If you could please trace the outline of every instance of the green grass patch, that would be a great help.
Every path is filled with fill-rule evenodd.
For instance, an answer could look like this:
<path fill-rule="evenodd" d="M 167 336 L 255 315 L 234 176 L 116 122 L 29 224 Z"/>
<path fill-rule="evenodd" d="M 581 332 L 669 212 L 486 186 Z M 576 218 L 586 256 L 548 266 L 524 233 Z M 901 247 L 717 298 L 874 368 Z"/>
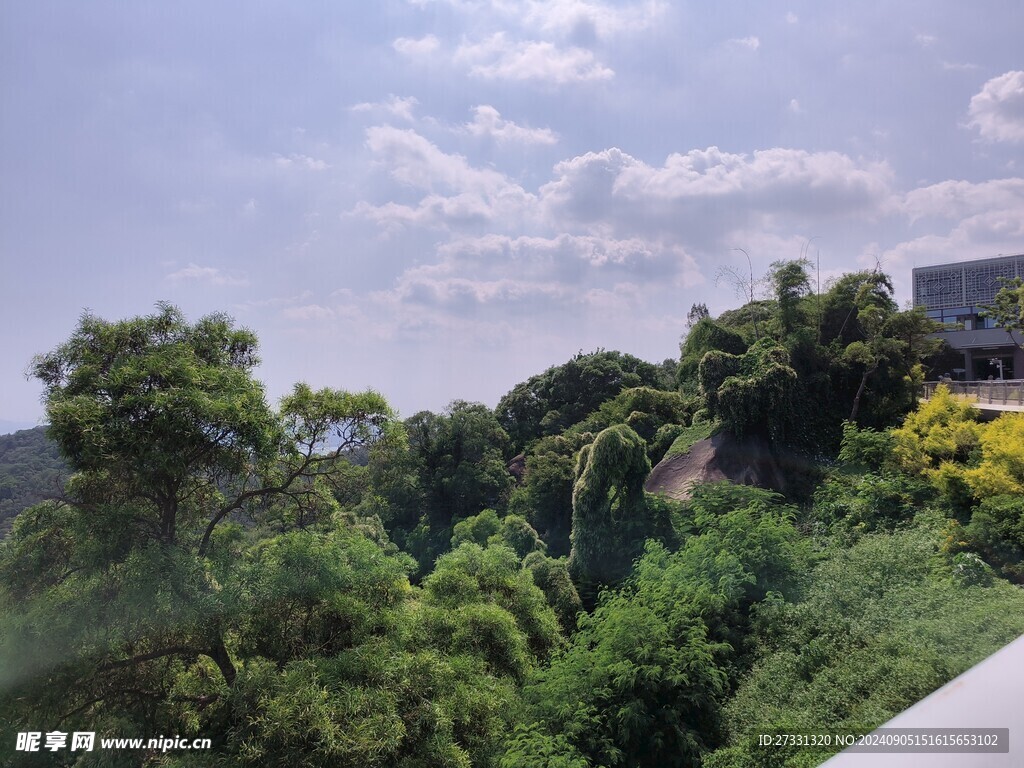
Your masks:
<path fill-rule="evenodd" d="M 709 421 L 697 423 L 685 428 L 674 441 L 664 456 L 667 458 L 688 452 L 695 443 L 711 436 L 717 429 L 719 425 L 717 421 Z"/>

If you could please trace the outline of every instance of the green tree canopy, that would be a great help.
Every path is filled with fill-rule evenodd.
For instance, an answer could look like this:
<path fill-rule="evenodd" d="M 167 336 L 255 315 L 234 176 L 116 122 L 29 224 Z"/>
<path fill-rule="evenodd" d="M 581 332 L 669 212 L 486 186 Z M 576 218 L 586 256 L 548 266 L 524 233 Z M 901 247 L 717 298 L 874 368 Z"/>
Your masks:
<path fill-rule="evenodd" d="M 227 602 L 214 564 L 229 551 L 218 531 L 233 513 L 257 515 L 270 500 L 286 498 L 295 505 L 320 504 L 323 498 L 318 482 L 345 450 L 383 439 L 395 428 L 392 412 L 382 397 L 374 392 L 355 394 L 297 385 L 276 413 L 265 402 L 262 386 L 251 375 L 257 360 L 256 337 L 217 314 L 189 324 L 178 309 L 162 304 L 155 315 L 111 323 L 86 314 L 69 341 L 34 362 L 34 374 L 43 382 L 51 434 L 74 473 L 62 503 L 43 507 L 16 525 L 3 559 L 3 570 L 11 576 L 3 592 L 4 611 L 22 616 L 2 639 L 3 666 L 9 670 L 12 656 L 22 655 L 23 684 L 32 691 L 34 675 L 61 675 L 77 696 L 101 708 L 108 697 L 102 692 L 126 674 L 158 666 L 166 659 L 204 657 L 213 662 L 229 687 L 237 677 L 234 655 L 228 647 Z"/>
<path fill-rule="evenodd" d="M 809 263 L 805 258 L 787 261 L 777 261 L 772 264 L 769 277 L 777 303 L 779 328 L 779 338 L 784 339 L 796 330 L 803 322 L 801 315 L 801 299 L 810 292 L 810 283 L 807 271 Z"/>
<path fill-rule="evenodd" d="M 624 388 L 644 386 L 663 388 L 667 385 L 660 367 L 622 352 L 599 350 L 588 354 L 580 353 L 564 364 L 555 366 L 517 385 L 499 401 L 496 411 L 499 420 L 510 436 L 517 450 L 541 436 L 556 434 L 578 422 Z"/>
<path fill-rule="evenodd" d="M 993 318 L 1000 327 L 1006 329 L 1012 341 L 1020 348 L 1024 350 L 1024 278 L 1000 278 L 1001 288 L 997 293 L 992 304 L 985 307 L 982 316 Z"/>

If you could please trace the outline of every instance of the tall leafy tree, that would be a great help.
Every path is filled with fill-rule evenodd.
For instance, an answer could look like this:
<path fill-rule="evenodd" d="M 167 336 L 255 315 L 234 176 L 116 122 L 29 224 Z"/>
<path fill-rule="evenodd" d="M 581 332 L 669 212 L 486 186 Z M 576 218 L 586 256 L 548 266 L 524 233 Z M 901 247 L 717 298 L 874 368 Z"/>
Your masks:
<path fill-rule="evenodd" d="M 407 495 L 404 501 L 413 508 L 400 516 L 405 520 L 413 520 L 417 528 L 411 531 L 394 530 L 396 536 L 426 569 L 448 547 L 454 523 L 490 508 L 502 508 L 514 481 L 506 466 L 505 456 L 508 452 L 509 438 L 490 409 L 479 403 L 455 401 L 443 413 L 421 412 L 406 420 L 411 469 L 415 474 L 416 493 Z"/>
<path fill-rule="evenodd" d="M 778 261 L 772 264 L 769 276 L 777 303 L 780 338 L 784 339 L 796 330 L 803 322 L 800 312 L 801 299 L 810 292 L 810 283 L 807 271 L 810 263 L 805 259 Z"/>
<path fill-rule="evenodd" d="M 262 386 L 251 374 L 258 361 L 256 337 L 219 314 L 189 324 L 177 308 L 161 304 L 155 314 L 112 323 L 86 314 L 67 343 L 35 360 L 33 372 L 43 382 L 51 434 L 74 473 L 62 502 L 39 507 L 17 524 L 1 562 L 6 577 L 0 600 L 13 628 L 0 639 L 0 662 L 7 691 L 59 717 L 126 707 L 153 712 L 142 703 L 166 696 L 177 664 L 212 663 L 224 685 L 231 688 L 237 677 L 237 654 L 232 649 L 233 604 L 224 586 L 230 573 L 223 564 L 233 556 L 231 516 L 258 515 L 268 502 L 284 498 L 296 506 L 319 505 L 324 499 L 318 481 L 345 450 L 384 439 L 395 427 L 392 412 L 381 395 L 295 387 L 276 412 L 267 405 Z"/>
<path fill-rule="evenodd" d="M 994 319 L 999 326 L 1006 329 L 1011 339 L 1019 348 L 1024 349 L 1024 278 L 1000 278 L 1001 288 L 997 293 L 992 304 L 985 307 L 982 315 Z"/>
<path fill-rule="evenodd" d="M 692 304 L 690 309 L 687 314 L 687 328 L 689 329 L 696 325 L 699 321 L 710 317 L 710 313 L 706 304 L 702 302 Z"/>

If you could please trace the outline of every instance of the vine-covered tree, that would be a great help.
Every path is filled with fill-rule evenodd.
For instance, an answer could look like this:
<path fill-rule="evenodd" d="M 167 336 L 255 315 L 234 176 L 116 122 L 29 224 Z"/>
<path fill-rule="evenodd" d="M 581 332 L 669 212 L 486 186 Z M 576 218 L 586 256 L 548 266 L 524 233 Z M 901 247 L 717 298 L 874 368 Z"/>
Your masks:
<path fill-rule="evenodd" d="M 643 484 L 651 469 L 644 441 L 627 425 L 616 425 L 599 433 L 592 444 L 583 447 L 579 453 L 573 490 L 572 546 L 569 562 L 570 572 L 583 593 L 591 594 L 594 586 L 615 584 L 627 574 L 632 558 L 641 550 L 645 536 L 654 534 L 648 520 Z"/>
<path fill-rule="evenodd" d="M 723 352 L 711 351 L 704 355 L 699 368 L 700 387 L 711 415 L 720 419 L 724 428 L 736 435 L 760 434 L 777 443 L 784 439 L 787 425 L 792 419 L 792 393 L 797 377 L 790 365 L 789 352 L 765 338 L 742 355 L 733 355 Z"/>
<path fill-rule="evenodd" d="M 713 350 L 736 355 L 744 354 L 748 346 L 739 333 L 724 327 L 709 318 L 703 318 L 693 326 L 680 346 L 680 361 L 677 371 L 677 384 L 684 389 L 691 389 L 696 382 L 700 361 L 706 353 Z"/>

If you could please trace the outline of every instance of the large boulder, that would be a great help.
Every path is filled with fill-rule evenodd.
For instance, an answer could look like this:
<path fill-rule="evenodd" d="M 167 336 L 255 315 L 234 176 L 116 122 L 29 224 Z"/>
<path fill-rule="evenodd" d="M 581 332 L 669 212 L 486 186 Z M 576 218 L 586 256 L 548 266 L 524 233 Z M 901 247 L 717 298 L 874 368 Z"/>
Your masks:
<path fill-rule="evenodd" d="M 647 492 L 659 494 L 681 501 L 689 500 L 692 487 L 697 484 L 727 480 L 737 484 L 752 485 L 781 492 L 785 492 L 785 476 L 767 441 L 759 436 L 736 437 L 726 432 L 720 432 L 694 444 L 687 452 L 663 459 L 653 470 L 646 480 L 644 488 Z"/>

